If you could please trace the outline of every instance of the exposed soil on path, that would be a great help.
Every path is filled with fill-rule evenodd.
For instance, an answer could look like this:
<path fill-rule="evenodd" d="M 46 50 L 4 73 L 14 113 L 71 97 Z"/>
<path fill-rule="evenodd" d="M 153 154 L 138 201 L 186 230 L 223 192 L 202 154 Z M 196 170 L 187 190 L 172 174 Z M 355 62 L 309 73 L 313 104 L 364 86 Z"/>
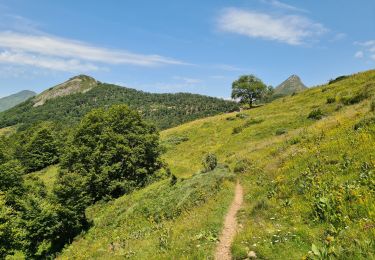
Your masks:
<path fill-rule="evenodd" d="M 224 221 L 224 226 L 222 232 L 219 239 L 219 243 L 216 249 L 215 256 L 215 260 L 228 260 L 232 259 L 230 249 L 235 235 L 237 231 L 237 224 L 236 215 L 241 207 L 243 200 L 243 189 L 240 183 L 237 182 L 235 190 L 235 196 L 227 214 Z"/>

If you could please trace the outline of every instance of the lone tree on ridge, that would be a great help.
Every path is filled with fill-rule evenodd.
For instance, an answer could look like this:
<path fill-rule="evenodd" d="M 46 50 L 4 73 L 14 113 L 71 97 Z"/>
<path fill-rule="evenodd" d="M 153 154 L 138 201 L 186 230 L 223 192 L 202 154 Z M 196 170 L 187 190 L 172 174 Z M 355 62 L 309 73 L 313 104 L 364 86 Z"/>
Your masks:
<path fill-rule="evenodd" d="M 240 98 L 240 103 L 246 104 L 250 104 L 249 105 L 251 109 L 253 105 L 253 102 L 257 100 L 262 98 L 266 93 L 267 91 L 267 87 L 260 79 L 253 75 L 244 75 L 239 77 L 239 79 L 234 81 L 232 84 L 232 93 L 231 97 L 234 99 Z"/>

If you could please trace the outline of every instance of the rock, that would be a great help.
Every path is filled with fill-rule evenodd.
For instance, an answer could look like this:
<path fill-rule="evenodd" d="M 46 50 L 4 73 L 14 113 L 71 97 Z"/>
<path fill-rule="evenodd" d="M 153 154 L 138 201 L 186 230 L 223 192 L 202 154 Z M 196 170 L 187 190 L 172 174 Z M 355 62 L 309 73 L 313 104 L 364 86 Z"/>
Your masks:
<path fill-rule="evenodd" d="M 253 251 L 249 251 L 248 256 L 247 254 L 248 258 L 249 259 L 256 259 L 257 257 L 255 252 Z"/>

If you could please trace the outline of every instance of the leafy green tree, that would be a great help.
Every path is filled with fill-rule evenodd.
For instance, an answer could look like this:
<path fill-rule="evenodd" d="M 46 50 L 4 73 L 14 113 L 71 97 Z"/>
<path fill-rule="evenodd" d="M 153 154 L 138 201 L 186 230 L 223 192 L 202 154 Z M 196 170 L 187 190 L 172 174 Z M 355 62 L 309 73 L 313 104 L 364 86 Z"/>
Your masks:
<path fill-rule="evenodd" d="M 87 193 L 87 182 L 86 177 L 77 173 L 69 172 L 64 173 L 60 173 L 53 190 L 53 201 L 61 206 L 59 209 L 59 218 L 61 223 L 61 227 L 59 231 L 60 239 L 56 241 L 56 244 L 61 246 L 83 230 L 89 226 L 85 214 L 85 209 L 93 202 Z"/>
<path fill-rule="evenodd" d="M 204 172 L 208 172 L 214 170 L 216 168 L 217 164 L 217 159 L 216 155 L 212 153 L 209 153 L 205 155 L 202 161 L 203 166 L 204 168 Z"/>
<path fill-rule="evenodd" d="M 17 160 L 11 160 L 7 162 L 0 165 L 0 190 L 6 197 L 8 202 L 11 203 L 15 202 L 17 196 L 21 195 L 23 191 L 23 180 L 22 175 L 24 174 L 24 170 L 22 166 Z"/>
<path fill-rule="evenodd" d="M 20 201 L 21 208 L 20 213 L 22 226 L 25 226 L 25 231 L 24 251 L 30 256 L 35 256 L 39 258 L 46 258 L 53 250 L 54 240 L 60 237 L 61 221 L 58 212 L 60 205 L 53 203 L 44 197 L 36 196 L 27 196 Z"/>
<path fill-rule="evenodd" d="M 29 129 L 21 134 L 19 150 L 16 154 L 22 163 L 25 167 L 27 172 L 31 172 L 35 171 L 40 170 L 50 165 L 57 163 L 59 159 L 59 147 L 56 134 L 54 128 L 52 124 L 47 122 L 39 124 Z"/>
<path fill-rule="evenodd" d="M 0 258 L 3 259 L 8 255 L 12 254 L 16 250 L 21 248 L 21 236 L 24 232 L 20 229 L 18 223 L 20 221 L 16 211 L 11 207 L 7 205 L 6 198 L 3 193 L 0 193 Z"/>
<path fill-rule="evenodd" d="M 128 192 L 135 187 L 142 186 L 146 184 L 149 177 L 162 166 L 160 159 L 161 150 L 159 146 L 159 136 L 154 126 L 143 121 L 139 113 L 130 109 L 125 105 L 116 105 L 107 110 L 102 109 L 94 110 L 84 117 L 77 129 L 73 134 L 69 141 L 62 158 L 62 168 L 69 172 L 75 172 L 80 174 L 86 178 L 88 193 L 95 202 L 105 197 L 118 197 Z"/>
<path fill-rule="evenodd" d="M 240 99 L 240 102 L 244 104 L 248 104 L 251 108 L 253 106 L 253 102 L 263 97 L 267 91 L 267 86 L 259 79 L 255 76 L 253 75 L 244 75 L 239 78 L 239 79 L 234 81 L 232 84 L 232 98 L 236 99 Z"/>

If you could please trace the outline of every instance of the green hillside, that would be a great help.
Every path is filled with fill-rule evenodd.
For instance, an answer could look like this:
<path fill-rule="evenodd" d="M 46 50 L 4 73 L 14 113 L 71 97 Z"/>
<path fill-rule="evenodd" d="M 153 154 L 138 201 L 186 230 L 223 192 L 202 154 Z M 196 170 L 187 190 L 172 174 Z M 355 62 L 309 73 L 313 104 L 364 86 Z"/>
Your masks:
<path fill-rule="evenodd" d="M 99 82 L 88 76 L 80 75 L 45 91 L 33 98 L 3 113 L 0 113 L 0 128 L 20 124 L 26 124 L 26 125 L 48 120 L 58 122 L 65 124 L 73 124 L 79 122 L 82 116 L 86 114 L 94 108 L 107 107 L 117 104 L 126 104 L 132 108 L 139 111 L 145 118 L 156 124 L 159 128 L 163 129 L 200 118 L 214 115 L 226 112 L 237 110 L 238 106 L 235 102 L 227 101 L 221 99 L 194 94 L 185 93 L 169 94 L 156 94 L 144 92 L 133 89 L 118 86 Z"/>
<path fill-rule="evenodd" d="M 279 85 L 274 89 L 274 95 L 275 97 L 279 97 L 293 94 L 307 89 L 307 88 L 302 82 L 300 78 L 296 75 L 293 75 L 291 76 Z"/>
<path fill-rule="evenodd" d="M 6 97 L 0 98 L 0 112 L 11 108 L 19 104 L 36 95 L 36 93 L 32 91 L 25 90 L 23 91 L 22 91 L 12 95 Z"/>
<path fill-rule="evenodd" d="M 59 255 L 61 259 L 82 258 L 105 258 L 118 259 L 126 257 L 137 259 L 160 258 L 211 258 L 216 244 L 223 216 L 233 196 L 233 182 L 215 181 L 220 176 L 231 176 L 224 167 L 205 174 L 196 174 L 201 168 L 202 157 L 208 152 L 216 154 L 220 163 L 227 164 L 241 182 L 245 192 L 243 208 L 238 216 L 241 228 L 232 247 L 233 259 L 245 259 L 249 251 L 254 251 L 260 259 L 372 259 L 375 255 L 374 248 L 375 202 L 374 198 L 375 142 L 375 70 L 353 75 L 339 82 L 309 89 L 299 94 L 274 101 L 264 106 L 238 113 L 227 114 L 198 120 L 162 132 L 162 142 L 166 149 L 164 160 L 169 164 L 172 173 L 178 177 L 177 185 L 171 186 L 165 180 L 109 203 L 94 205 L 87 212 L 95 226 L 79 237 Z"/>

